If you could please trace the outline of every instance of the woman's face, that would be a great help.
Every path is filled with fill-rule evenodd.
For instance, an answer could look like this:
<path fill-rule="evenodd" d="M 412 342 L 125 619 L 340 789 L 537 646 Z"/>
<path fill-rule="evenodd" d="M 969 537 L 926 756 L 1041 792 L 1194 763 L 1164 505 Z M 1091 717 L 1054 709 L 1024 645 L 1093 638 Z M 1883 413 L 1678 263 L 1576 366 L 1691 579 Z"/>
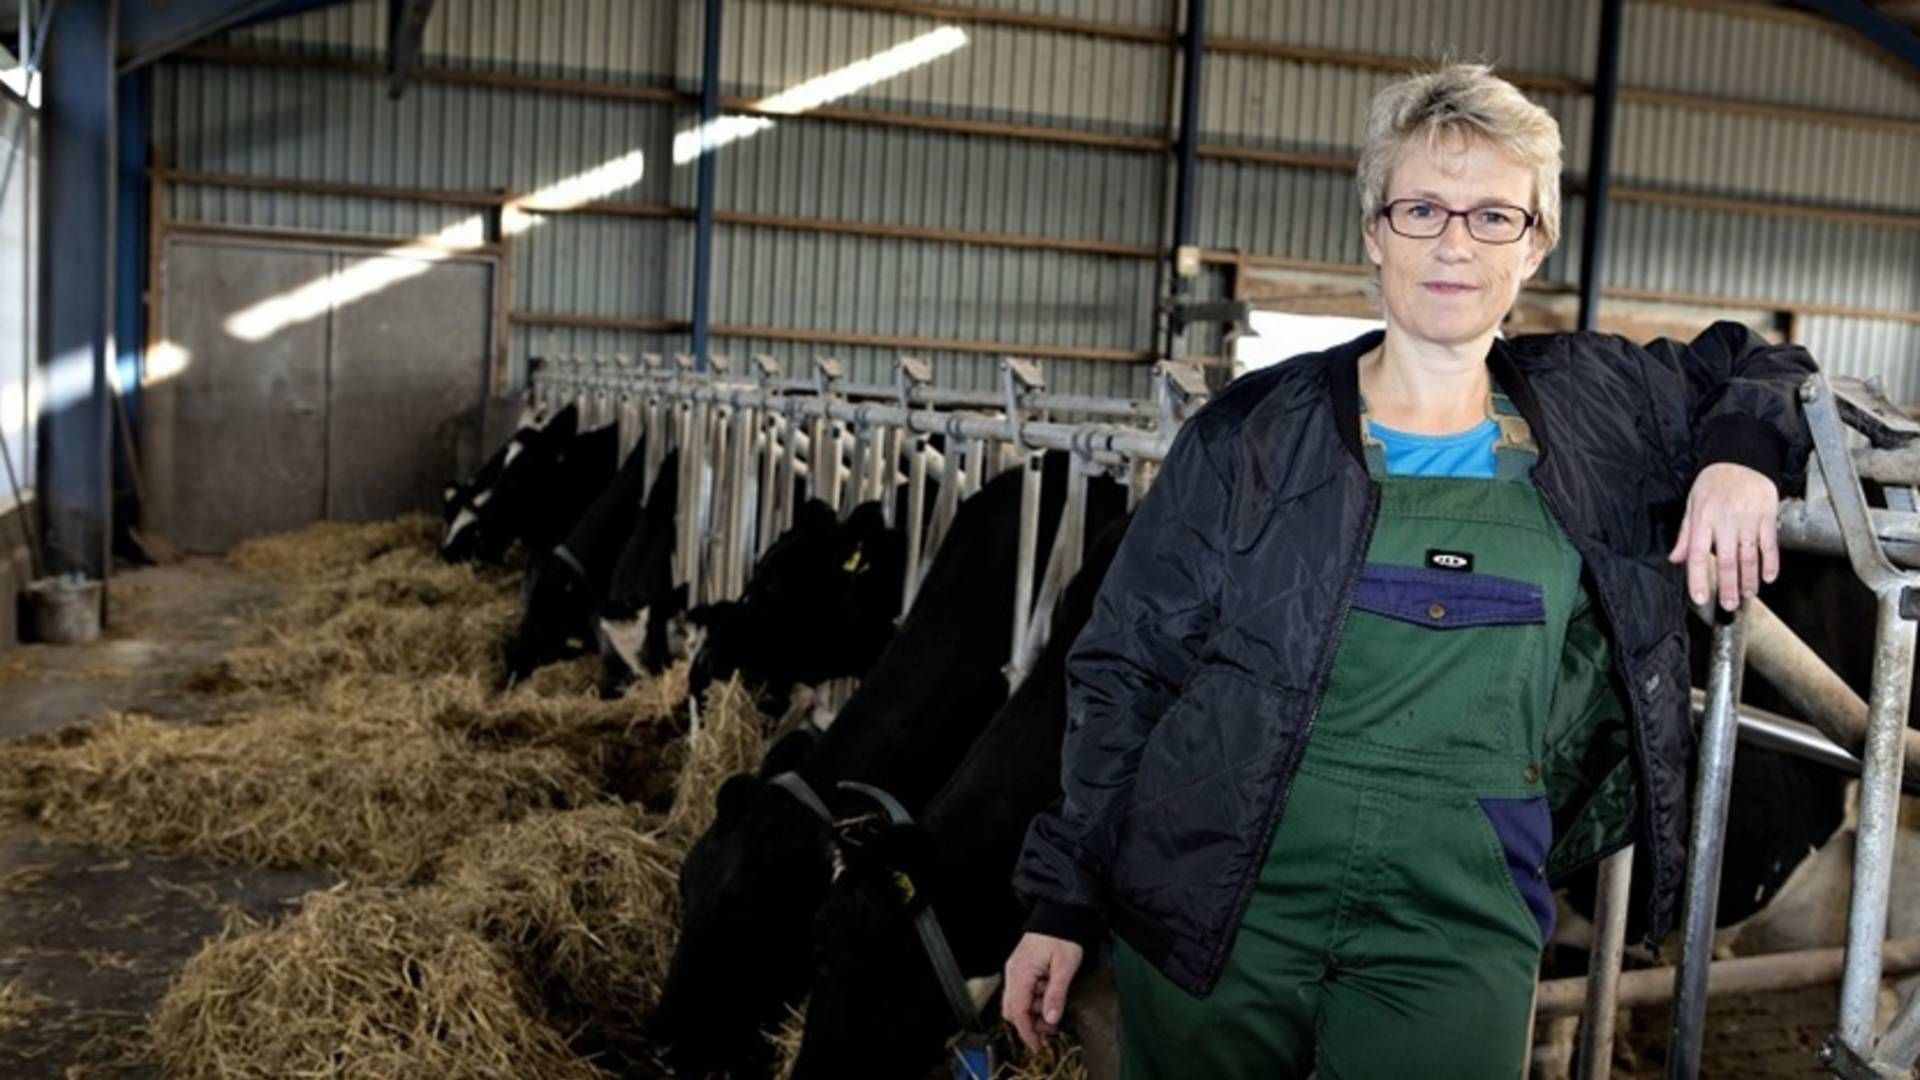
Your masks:
<path fill-rule="evenodd" d="M 1536 271 L 1545 254 L 1537 225 L 1512 244 L 1488 244 L 1471 238 L 1464 218 L 1451 218 L 1439 238 L 1416 239 L 1398 235 L 1378 216 L 1364 226 L 1367 255 L 1378 268 L 1387 321 L 1396 332 L 1437 344 L 1466 344 L 1491 333 L 1512 306 L 1522 283 Z M 1443 138 L 1433 152 L 1416 141 L 1390 175 L 1384 202 L 1417 198 L 1451 210 L 1467 210 L 1497 203 L 1533 211 L 1533 177 L 1529 169 L 1503 151 L 1479 139 L 1451 145 Z"/>

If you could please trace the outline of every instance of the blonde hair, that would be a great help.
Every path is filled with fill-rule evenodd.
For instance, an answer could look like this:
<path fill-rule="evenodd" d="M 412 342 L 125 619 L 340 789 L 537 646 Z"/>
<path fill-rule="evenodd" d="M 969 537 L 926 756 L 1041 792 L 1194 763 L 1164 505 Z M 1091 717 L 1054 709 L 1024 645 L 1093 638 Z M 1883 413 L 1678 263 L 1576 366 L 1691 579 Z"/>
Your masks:
<path fill-rule="evenodd" d="M 1365 145 L 1358 162 L 1357 177 L 1364 224 L 1373 222 L 1383 206 L 1391 172 L 1416 138 L 1424 141 L 1429 152 L 1437 152 L 1442 138 L 1462 141 L 1477 137 L 1511 155 L 1533 173 L 1535 226 L 1548 253 L 1556 246 L 1560 235 L 1562 141 L 1557 120 L 1486 65 L 1455 63 L 1390 84 L 1373 98 L 1368 115 Z"/>

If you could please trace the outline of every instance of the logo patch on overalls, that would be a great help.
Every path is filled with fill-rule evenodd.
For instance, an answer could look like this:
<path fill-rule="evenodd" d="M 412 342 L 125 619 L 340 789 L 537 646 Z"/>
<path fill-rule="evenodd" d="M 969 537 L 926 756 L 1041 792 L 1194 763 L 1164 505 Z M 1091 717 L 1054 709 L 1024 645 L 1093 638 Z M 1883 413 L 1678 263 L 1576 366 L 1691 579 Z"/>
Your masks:
<path fill-rule="evenodd" d="M 1426 564 L 1429 568 L 1461 572 L 1471 572 L 1473 568 L 1473 557 L 1471 553 L 1438 549 L 1428 549 L 1425 558 Z"/>

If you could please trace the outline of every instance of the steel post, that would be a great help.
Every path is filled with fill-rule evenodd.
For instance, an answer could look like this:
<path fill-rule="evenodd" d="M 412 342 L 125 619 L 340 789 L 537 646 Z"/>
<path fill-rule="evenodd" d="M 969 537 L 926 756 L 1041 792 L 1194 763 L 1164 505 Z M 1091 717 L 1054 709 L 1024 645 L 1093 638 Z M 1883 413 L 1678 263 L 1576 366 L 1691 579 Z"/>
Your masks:
<path fill-rule="evenodd" d="M 1707 705 L 1702 725 L 1682 923 L 1682 957 L 1675 974 L 1675 1002 L 1670 1029 L 1667 1075 L 1674 1080 L 1689 1080 L 1699 1074 L 1709 971 L 1736 739 L 1737 713 L 1746 641 L 1747 616 L 1744 604 L 1730 617 L 1714 627 Z"/>
<path fill-rule="evenodd" d="M 1580 1031 L 1579 1065 L 1576 1080 L 1606 1080 L 1610 1077 L 1616 1026 L 1618 989 L 1622 964 L 1630 894 L 1633 849 L 1630 845 L 1606 857 L 1600 864 L 1595 903 L 1593 939 L 1590 953 L 1587 996 Z"/>

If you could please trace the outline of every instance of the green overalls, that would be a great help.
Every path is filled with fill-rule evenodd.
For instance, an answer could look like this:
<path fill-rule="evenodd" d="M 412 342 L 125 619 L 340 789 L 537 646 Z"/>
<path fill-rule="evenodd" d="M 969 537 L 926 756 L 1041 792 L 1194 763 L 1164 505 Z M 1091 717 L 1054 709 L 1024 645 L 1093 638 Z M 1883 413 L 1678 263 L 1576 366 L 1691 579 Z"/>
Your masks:
<path fill-rule="evenodd" d="M 1331 674 L 1268 856 L 1221 978 L 1208 998 L 1196 998 L 1171 982 L 1122 942 L 1116 949 L 1124 1080 L 1305 1077 L 1317 1070 L 1320 1080 L 1380 1080 L 1409 1077 L 1519 1077 L 1539 956 L 1554 915 L 1545 873 L 1553 831 L 1542 764 L 1552 750 L 1547 728 L 1568 625 L 1585 604 L 1579 561 L 1526 476 L 1535 453 L 1525 424 L 1502 397 L 1488 407 L 1501 420 L 1495 479 L 1389 476 L 1362 414 L 1369 469 L 1381 488 L 1380 512 Z"/>

